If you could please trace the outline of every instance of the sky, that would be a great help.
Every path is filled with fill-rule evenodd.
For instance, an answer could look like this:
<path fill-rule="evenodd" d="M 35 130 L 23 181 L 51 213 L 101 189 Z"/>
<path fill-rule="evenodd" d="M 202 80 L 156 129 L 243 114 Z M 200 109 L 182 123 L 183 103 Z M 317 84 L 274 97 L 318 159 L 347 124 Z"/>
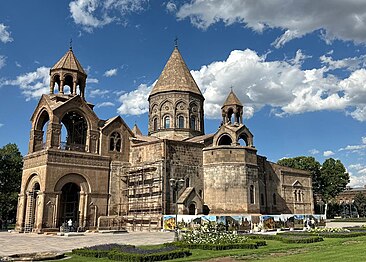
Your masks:
<path fill-rule="evenodd" d="M 313 156 L 321 163 L 329 157 L 341 160 L 350 174 L 350 187 L 363 186 L 366 182 L 366 0 L 324 0 L 320 1 L 304 0 L 295 1 L 281 0 L 192 0 L 188 1 L 118 0 L 29 1 L 13 0 L 1 0 L 0 5 L 0 147 L 10 143 L 17 143 L 23 155 L 27 155 L 29 134 L 31 126 L 30 119 L 41 95 L 49 92 L 49 70 L 69 49 L 71 39 L 74 53 L 87 73 L 86 101 L 95 104 L 95 111 L 101 120 L 120 115 L 132 129 L 135 123 L 147 135 L 148 106 L 147 97 L 174 48 L 174 40 L 178 38 L 178 48 L 205 98 L 205 134 L 214 133 L 219 127 L 223 102 L 232 88 L 244 105 L 244 123 L 254 135 L 254 144 L 260 154 L 275 162 L 284 157 Z"/>

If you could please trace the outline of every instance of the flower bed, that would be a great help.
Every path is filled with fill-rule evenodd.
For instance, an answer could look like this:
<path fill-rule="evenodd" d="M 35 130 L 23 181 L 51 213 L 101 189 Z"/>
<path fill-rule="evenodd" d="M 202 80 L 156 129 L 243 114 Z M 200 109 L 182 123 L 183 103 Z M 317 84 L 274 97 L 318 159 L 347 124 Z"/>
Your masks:
<path fill-rule="evenodd" d="M 100 258 L 104 257 L 112 260 L 125 261 L 140 261 L 138 262 L 147 261 L 159 261 L 185 257 L 191 255 L 191 252 L 187 249 L 180 248 L 175 246 L 165 246 L 161 248 L 157 249 L 144 249 L 138 248 L 134 246 L 128 245 L 109 244 L 105 245 L 100 245 L 78 249 L 74 249 L 71 253 L 82 256 Z"/>
<path fill-rule="evenodd" d="M 175 242 L 171 244 L 177 246 L 192 249 L 219 250 L 236 249 L 254 249 L 267 244 L 265 241 L 258 241 L 258 243 L 251 241 L 244 235 L 239 235 L 229 231 L 226 231 L 224 226 L 220 224 L 208 223 L 193 231 L 189 231 L 182 235 L 181 241 Z"/>

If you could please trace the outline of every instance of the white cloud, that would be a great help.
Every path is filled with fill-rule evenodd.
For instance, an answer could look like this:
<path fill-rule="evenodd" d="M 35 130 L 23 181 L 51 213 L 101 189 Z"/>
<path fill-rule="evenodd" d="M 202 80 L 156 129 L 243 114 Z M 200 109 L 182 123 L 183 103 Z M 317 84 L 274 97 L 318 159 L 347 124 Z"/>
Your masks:
<path fill-rule="evenodd" d="M 358 163 L 359 164 L 353 164 L 349 165 L 349 169 L 358 170 L 362 170 L 360 169 L 366 168 L 364 166 Z"/>
<path fill-rule="evenodd" d="M 364 187 L 362 186 L 366 185 L 366 176 L 356 176 L 351 173 L 349 173 L 350 175 L 350 184 L 349 182 L 348 186 L 353 187 Z"/>
<path fill-rule="evenodd" d="M 20 68 L 23 66 L 17 61 L 15 61 L 15 65 Z"/>
<path fill-rule="evenodd" d="M 0 123 L 0 128 L 4 126 L 4 124 Z"/>
<path fill-rule="evenodd" d="M 328 70 L 341 69 L 346 69 L 350 71 L 352 71 L 365 67 L 366 63 L 366 55 L 362 55 L 358 57 L 352 57 L 336 60 L 335 60 L 330 56 L 328 56 L 324 55 L 320 57 L 320 62 L 326 66 Z"/>
<path fill-rule="evenodd" d="M 140 84 L 137 89 L 128 93 L 123 94 L 119 97 L 119 101 L 122 103 L 118 110 L 117 110 L 119 114 L 136 115 L 138 115 L 143 114 L 148 112 L 148 103 L 147 98 L 150 93 L 152 88 L 155 83 L 149 86 L 145 84 Z"/>
<path fill-rule="evenodd" d="M 335 153 L 333 151 L 329 150 L 328 151 L 324 151 L 323 154 L 324 157 L 328 157 L 334 155 Z"/>
<path fill-rule="evenodd" d="M 95 83 L 95 84 L 99 83 L 99 80 L 95 78 L 87 78 L 86 83 L 92 84 Z"/>
<path fill-rule="evenodd" d="M 2 23 L 0 23 L 0 41 L 4 43 L 11 42 L 13 41 L 13 38 L 11 37 L 11 33 L 7 30 L 8 26 L 6 26 Z"/>
<path fill-rule="evenodd" d="M 319 154 L 320 152 L 320 151 L 316 149 L 313 149 L 309 150 L 309 153 L 313 155 Z"/>
<path fill-rule="evenodd" d="M 99 103 L 95 106 L 98 108 L 103 107 L 113 107 L 116 105 L 114 103 L 110 102 L 101 102 L 103 103 Z"/>
<path fill-rule="evenodd" d="M 36 69 L 36 71 L 31 72 L 27 73 L 17 76 L 15 80 L 3 80 L 0 84 L 0 86 L 7 86 L 5 85 L 14 86 L 18 86 L 25 97 L 27 101 L 33 99 L 37 99 L 43 94 L 49 94 L 49 82 L 50 84 L 49 76 L 49 72 L 50 68 L 42 66 Z"/>
<path fill-rule="evenodd" d="M 234 91 L 245 106 L 244 117 L 249 118 L 257 111 L 267 105 L 271 107 L 273 113 L 277 116 L 283 116 L 325 110 L 342 110 L 355 119 L 362 121 L 366 121 L 366 69 L 359 69 L 351 73 L 348 78 L 340 79 L 329 73 L 326 67 L 302 70 L 299 64 L 304 56 L 301 51 L 296 54 L 294 58 L 283 61 L 266 61 L 266 55 L 259 56 L 254 50 L 247 49 L 245 50 L 235 50 L 230 53 L 226 60 L 214 62 L 203 66 L 198 70 L 191 72 L 205 98 L 205 110 L 207 118 L 221 118 L 221 107 L 232 85 Z M 135 110 L 134 114 L 148 111 L 146 88 L 141 88 L 124 95 L 123 103 L 132 98 L 138 93 L 145 103 L 138 103 L 145 106 L 144 110 Z M 360 118 L 361 112 L 365 112 L 365 119 Z M 139 90 L 144 93 L 139 94 Z M 124 112 L 129 111 L 124 108 Z"/>
<path fill-rule="evenodd" d="M 105 97 L 105 95 L 109 94 L 110 91 L 109 90 L 93 89 L 95 90 L 91 90 L 89 95 L 91 96 L 89 97 Z"/>
<path fill-rule="evenodd" d="M 168 2 L 166 5 L 166 9 L 170 12 L 175 12 L 177 11 L 177 7 L 175 3 L 173 2 Z"/>
<path fill-rule="evenodd" d="M 0 56 L 0 69 L 4 67 L 6 64 L 6 57 L 1 55 Z"/>
<path fill-rule="evenodd" d="M 109 77 L 116 76 L 118 71 L 118 70 L 119 69 L 116 68 L 112 69 L 105 71 L 104 75 L 105 77 Z"/>
<path fill-rule="evenodd" d="M 361 150 L 366 149 L 366 144 L 362 144 L 364 145 L 348 145 L 345 147 L 344 148 L 340 148 L 339 151 L 357 151 Z"/>
<path fill-rule="evenodd" d="M 285 32 L 273 42 L 274 46 L 278 48 L 294 38 L 298 38 L 317 30 L 321 30 L 324 40 L 329 42 L 335 39 L 350 40 L 358 43 L 362 43 L 366 41 L 366 32 L 364 29 L 366 25 L 366 6 L 364 0 L 340 1 L 329 0 L 317 1 L 308 0 L 300 1 L 274 0 L 269 1 L 265 0 L 258 0 L 254 1 L 246 0 L 213 0 L 209 1 L 197 0 L 193 0 L 180 6 L 176 14 L 178 19 L 182 19 L 189 18 L 192 24 L 198 28 L 205 29 L 214 24 L 221 21 L 228 25 L 235 23 L 242 23 L 247 27 L 257 32 L 261 32 L 269 28 L 277 28 L 281 29 Z"/>
<path fill-rule="evenodd" d="M 362 139 L 362 143 L 365 144 L 366 144 L 366 136 L 361 138 Z"/>
<path fill-rule="evenodd" d="M 100 0 L 75 0 L 70 2 L 69 6 L 72 17 L 75 23 L 81 25 L 85 31 L 92 32 L 94 28 L 100 28 L 110 23 L 115 22 L 125 24 L 127 20 L 126 20 L 125 16 L 132 12 L 138 12 L 144 10 L 144 6 L 147 0 L 108 0 L 104 1 Z"/>

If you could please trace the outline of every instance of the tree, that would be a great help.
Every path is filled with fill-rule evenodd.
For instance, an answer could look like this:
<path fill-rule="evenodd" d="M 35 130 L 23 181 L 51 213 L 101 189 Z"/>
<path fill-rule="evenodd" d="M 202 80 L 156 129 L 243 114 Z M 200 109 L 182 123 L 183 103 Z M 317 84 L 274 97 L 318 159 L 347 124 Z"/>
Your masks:
<path fill-rule="evenodd" d="M 299 157 L 282 159 L 277 162 L 279 165 L 288 166 L 286 167 L 296 168 L 308 171 L 312 174 L 312 179 L 313 193 L 319 196 L 324 201 L 325 205 L 325 214 L 327 214 L 327 208 L 328 204 L 332 198 L 336 197 L 339 193 L 343 191 L 349 182 L 349 175 L 340 160 L 336 160 L 332 158 L 326 159 L 322 165 L 312 157 L 301 156 Z"/>
<path fill-rule="evenodd" d="M 22 171 L 22 156 L 16 144 L 8 144 L 1 148 L 0 149 L 0 219 L 5 220 L 11 220 L 15 218 L 18 198 L 18 194 L 20 190 Z"/>
<path fill-rule="evenodd" d="M 346 188 L 346 186 L 349 182 L 349 175 L 346 171 L 344 166 L 340 160 L 336 160 L 332 158 L 329 158 L 324 161 L 320 170 L 320 175 L 319 179 L 320 185 L 320 193 L 324 202 L 328 203 Z"/>
<path fill-rule="evenodd" d="M 308 171 L 311 173 L 312 177 L 312 182 L 313 190 L 314 194 L 320 194 L 320 185 L 319 181 L 320 175 L 320 170 L 321 166 L 319 162 L 313 157 L 299 156 L 300 157 L 280 159 L 277 163 L 280 165 L 288 167 L 295 168 L 303 170 Z"/>
<path fill-rule="evenodd" d="M 364 217 L 366 216 L 366 196 L 361 192 L 359 192 L 355 195 L 354 200 L 354 205 L 356 206 L 359 216 Z"/>

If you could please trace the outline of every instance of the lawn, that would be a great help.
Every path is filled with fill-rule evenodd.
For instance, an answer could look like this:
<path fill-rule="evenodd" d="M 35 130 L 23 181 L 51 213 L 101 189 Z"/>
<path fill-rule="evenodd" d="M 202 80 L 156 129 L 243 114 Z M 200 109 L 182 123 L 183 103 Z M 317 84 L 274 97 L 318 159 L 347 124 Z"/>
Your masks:
<path fill-rule="evenodd" d="M 257 249 L 228 250 L 222 251 L 196 250 L 197 249 L 191 250 L 193 255 L 182 259 L 168 260 L 171 261 L 196 261 L 219 257 L 232 256 L 240 260 L 250 261 L 253 260 L 278 261 L 294 261 L 298 262 L 303 261 L 353 261 L 366 261 L 365 257 L 366 243 L 366 236 L 350 238 L 325 238 L 323 242 L 320 242 L 308 244 L 286 244 L 279 241 L 271 240 L 267 240 L 267 246 L 261 247 Z M 105 259 L 93 259 L 89 257 L 82 257 L 73 255 L 72 258 L 67 260 L 69 262 L 82 261 L 107 262 L 105 261 L 111 262 L 111 260 Z"/>

